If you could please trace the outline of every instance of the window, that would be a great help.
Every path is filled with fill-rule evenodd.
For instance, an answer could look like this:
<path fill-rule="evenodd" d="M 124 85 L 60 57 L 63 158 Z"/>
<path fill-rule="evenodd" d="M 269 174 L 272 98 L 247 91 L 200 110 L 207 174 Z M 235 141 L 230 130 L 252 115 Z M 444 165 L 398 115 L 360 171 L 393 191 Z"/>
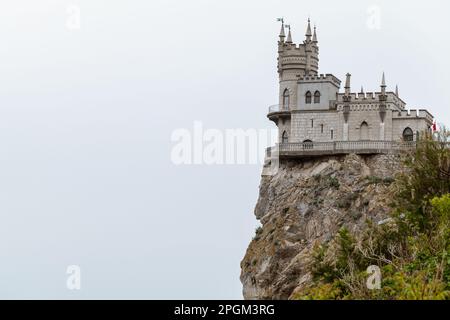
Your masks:
<path fill-rule="evenodd" d="M 408 127 L 404 129 L 403 134 L 403 140 L 409 142 L 409 141 L 413 141 L 414 140 L 413 137 L 414 136 L 413 132 L 411 128 Z"/>
<path fill-rule="evenodd" d="M 334 130 L 331 130 L 331 140 L 335 139 L 334 138 Z"/>
<path fill-rule="evenodd" d="M 284 131 L 282 135 L 282 143 L 288 143 L 288 135 L 286 131 Z"/>
<path fill-rule="evenodd" d="M 360 128 L 360 140 L 369 140 L 369 127 L 367 123 L 367 122 L 364 121 L 361 125 Z"/>
<path fill-rule="evenodd" d="M 303 149 L 312 149 L 313 147 L 313 142 L 310 140 L 304 140 L 303 143 Z"/>
<path fill-rule="evenodd" d="M 310 91 L 308 91 L 305 95 L 305 103 L 307 104 L 311 104 L 312 99 L 312 95 Z"/>
<path fill-rule="evenodd" d="M 287 89 L 285 89 L 283 93 L 283 105 L 282 105 L 284 110 L 288 110 L 289 109 L 290 101 L 290 97 L 289 90 Z"/>
<path fill-rule="evenodd" d="M 314 101 L 315 105 L 316 103 L 320 103 L 320 97 L 321 95 L 319 91 L 316 91 L 314 94 Z"/>
<path fill-rule="evenodd" d="M 321 124 L 321 133 L 325 132 L 324 131 L 324 126 L 325 125 Z"/>
<path fill-rule="evenodd" d="M 315 120 L 311 119 L 311 128 L 315 127 L 314 126 L 314 121 Z"/>

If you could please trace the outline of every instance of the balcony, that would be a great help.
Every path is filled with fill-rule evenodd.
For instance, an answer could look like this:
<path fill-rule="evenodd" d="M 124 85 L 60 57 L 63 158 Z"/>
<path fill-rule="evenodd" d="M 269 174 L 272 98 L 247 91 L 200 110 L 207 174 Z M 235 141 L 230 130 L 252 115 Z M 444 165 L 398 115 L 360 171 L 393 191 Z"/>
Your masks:
<path fill-rule="evenodd" d="M 281 118 L 290 118 L 291 114 L 289 109 L 284 107 L 285 106 L 279 105 L 278 104 L 276 105 L 269 106 L 268 113 L 267 117 L 271 120 L 277 123 L 278 119 Z"/>
<path fill-rule="evenodd" d="M 292 143 L 282 143 L 270 148 L 266 149 L 266 154 L 269 158 L 278 151 L 280 157 L 302 158 L 329 155 L 341 155 L 353 153 L 358 154 L 390 154 L 397 153 L 415 148 L 417 142 L 385 141 L 336 141 L 332 142 L 314 142 Z"/>

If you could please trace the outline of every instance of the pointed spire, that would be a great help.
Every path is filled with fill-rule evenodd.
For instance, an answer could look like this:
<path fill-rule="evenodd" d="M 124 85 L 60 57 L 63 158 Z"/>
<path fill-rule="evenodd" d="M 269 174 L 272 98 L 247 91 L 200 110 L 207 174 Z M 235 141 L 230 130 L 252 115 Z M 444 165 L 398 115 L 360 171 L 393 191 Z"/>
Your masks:
<path fill-rule="evenodd" d="M 317 38 L 316 27 L 315 25 L 314 27 L 314 31 L 312 41 L 316 43 L 318 42 Z"/>
<path fill-rule="evenodd" d="M 362 85 L 361 87 L 361 92 L 359 93 L 364 93 L 364 90 Z"/>
<path fill-rule="evenodd" d="M 381 88 L 381 92 L 384 96 L 386 92 L 386 83 L 385 78 L 385 74 L 383 71 L 382 79 Z"/>
<path fill-rule="evenodd" d="M 348 73 L 346 75 L 345 89 L 345 93 L 346 95 L 350 95 L 350 83 L 351 75 L 352 74 Z"/>
<path fill-rule="evenodd" d="M 290 25 L 286 25 L 287 28 L 288 26 L 288 36 L 286 42 L 287 43 L 292 43 L 292 40 L 291 29 Z"/>
<path fill-rule="evenodd" d="M 311 29 L 310 20 L 308 17 L 308 22 L 306 34 L 306 39 L 308 42 L 311 41 L 311 35 L 312 37 Z"/>
<path fill-rule="evenodd" d="M 284 22 L 283 18 L 280 18 L 279 22 L 280 21 L 282 22 L 281 27 L 280 33 L 279 36 L 281 42 L 284 42 L 285 36 L 285 32 L 284 28 L 285 30 Z"/>
<path fill-rule="evenodd" d="M 395 93 L 398 98 L 399 96 L 398 85 L 396 85 Z"/>

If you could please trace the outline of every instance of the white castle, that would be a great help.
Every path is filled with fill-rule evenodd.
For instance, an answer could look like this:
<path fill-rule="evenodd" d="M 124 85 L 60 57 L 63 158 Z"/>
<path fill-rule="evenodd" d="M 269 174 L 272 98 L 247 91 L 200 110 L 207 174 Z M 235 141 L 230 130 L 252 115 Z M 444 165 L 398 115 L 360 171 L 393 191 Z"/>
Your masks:
<path fill-rule="evenodd" d="M 364 92 L 362 88 L 360 93 L 351 92 L 350 81 L 351 75 L 347 74 L 343 93 L 339 92 L 341 81 L 332 74 L 318 74 L 319 50 L 316 29 L 312 33 L 310 22 L 308 18 L 306 37 L 302 44 L 293 44 L 290 27 L 282 24 L 278 44 L 279 104 L 269 108 L 268 118 L 276 123 L 279 131 L 279 140 L 278 149 L 281 156 L 291 156 L 338 153 L 383 153 L 398 149 L 400 145 L 417 140 L 421 133 L 431 129 L 434 117 L 426 110 L 405 110 L 406 103 L 399 97 L 397 86 L 395 92 L 386 91 L 385 77 L 383 72 L 380 92 Z M 287 39 L 284 29 L 288 29 Z"/>

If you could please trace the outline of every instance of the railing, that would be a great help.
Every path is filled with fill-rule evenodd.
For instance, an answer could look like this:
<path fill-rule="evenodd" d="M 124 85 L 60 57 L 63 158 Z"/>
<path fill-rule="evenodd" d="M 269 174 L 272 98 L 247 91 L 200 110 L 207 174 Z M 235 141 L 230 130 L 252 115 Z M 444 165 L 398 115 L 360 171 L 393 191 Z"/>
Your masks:
<path fill-rule="evenodd" d="M 288 108 L 282 105 L 277 105 L 279 104 L 270 106 L 269 107 L 268 113 L 281 112 L 285 111 L 289 111 Z"/>
<path fill-rule="evenodd" d="M 313 155 L 336 154 L 359 153 L 363 154 L 376 153 L 393 153 L 414 148 L 416 147 L 416 142 L 388 141 L 336 141 L 332 142 L 313 142 L 291 143 L 283 143 L 277 144 L 278 150 L 280 154 L 293 155 L 297 154 L 300 155 Z M 274 148 L 268 148 L 265 155 L 270 156 Z"/>

